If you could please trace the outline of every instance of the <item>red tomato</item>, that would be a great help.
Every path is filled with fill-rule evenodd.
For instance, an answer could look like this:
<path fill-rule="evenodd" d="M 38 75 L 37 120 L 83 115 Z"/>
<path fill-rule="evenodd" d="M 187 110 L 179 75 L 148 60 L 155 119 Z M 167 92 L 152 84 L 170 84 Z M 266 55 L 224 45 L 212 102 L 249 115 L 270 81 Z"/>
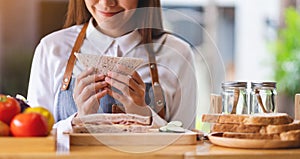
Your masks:
<path fill-rule="evenodd" d="M 21 109 L 20 105 L 17 100 L 12 97 L 7 97 L 9 96 L 3 95 L 1 93 L 0 98 L 0 120 L 9 125 L 11 121 L 14 116 L 20 113 Z"/>
<path fill-rule="evenodd" d="M 24 137 L 43 136 L 47 136 L 48 134 L 48 124 L 45 118 L 41 114 L 37 113 L 27 113 L 23 114 L 19 114 L 14 117 L 10 124 L 11 132 L 14 135 L 12 136 L 20 137 Z"/>

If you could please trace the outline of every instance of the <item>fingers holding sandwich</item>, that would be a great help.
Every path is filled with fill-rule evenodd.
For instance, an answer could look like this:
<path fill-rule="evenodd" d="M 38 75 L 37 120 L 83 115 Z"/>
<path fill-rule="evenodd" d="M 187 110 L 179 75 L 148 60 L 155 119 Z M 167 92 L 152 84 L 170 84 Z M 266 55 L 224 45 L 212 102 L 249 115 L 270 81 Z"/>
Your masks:
<path fill-rule="evenodd" d="M 79 116 L 89 114 L 96 113 L 99 107 L 99 99 L 106 95 L 107 93 L 107 89 L 103 89 L 109 85 L 104 81 L 105 77 L 104 75 L 99 75 L 95 74 L 95 72 L 93 68 L 91 68 L 87 70 L 78 75 L 75 82 L 73 97 L 75 102 L 77 106 Z"/>
<path fill-rule="evenodd" d="M 133 113 L 143 115 L 149 115 L 150 113 L 148 109 L 147 105 L 145 102 L 145 85 L 138 73 L 136 72 L 133 73 L 132 76 L 126 75 L 120 73 L 114 72 L 108 72 L 107 76 L 105 80 L 110 86 L 115 88 L 119 90 L 121 93 L 116 92 L 111 89 L 106 89 L 108 90 L 108 94 L 119 101 L 124 105 L 126 113 Z"/>

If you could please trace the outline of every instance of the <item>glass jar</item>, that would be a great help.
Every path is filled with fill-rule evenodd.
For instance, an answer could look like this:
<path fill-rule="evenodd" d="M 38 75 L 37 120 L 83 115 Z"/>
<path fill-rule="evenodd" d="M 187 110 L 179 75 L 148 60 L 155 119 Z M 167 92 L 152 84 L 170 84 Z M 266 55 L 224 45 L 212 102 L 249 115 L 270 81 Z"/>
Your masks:
<path fill-rule="evenodd" d="M 251 114 L 260 113 L 272 113 L 277 112 L 277 99 L 276 82 L 262 82 L 258 83 L 254 82 L 251 82 L 250 104 L 250 112 Z"/>
<path fill-rule="evenodd" d="M 222 83 L 222 113 L 229 114 L 247 114 L 249 113 L 249 109 L 247 105 L 247 101 L 248 96 L 247 89 L 247 82 L 226 82 Z"/>

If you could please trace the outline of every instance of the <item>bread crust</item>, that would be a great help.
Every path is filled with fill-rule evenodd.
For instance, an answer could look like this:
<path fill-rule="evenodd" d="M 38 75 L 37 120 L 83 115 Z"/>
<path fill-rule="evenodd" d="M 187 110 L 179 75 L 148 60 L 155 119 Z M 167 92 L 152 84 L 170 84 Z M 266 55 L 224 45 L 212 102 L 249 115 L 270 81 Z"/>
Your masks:
<path fill-rule="evenodd" d="M 244 120 L 250 116 L 246 115 L 237 115 L 231 114 L 227 114 L 225 115 L 221 115 L 219 119 L 218 123 L 227 123 L 238 124 L 243 123 Z"/>
<path fill-rule="evenodd" d="M 298 121 L 294 121 L 293 123 L 280 125 L 270 125 L 266 126 L 265 132 L 261 130 L 261 133 L 265 133 L 269 134 L 276 133 L 286 132 L 288 131 L 300 129 L 300 121 L 296 120 Z"/>
<path fill-rule="evenodd" d="M 293 122 L 293 120 L 288 114 L 282 113 L 269 113 L 265 114 L 259 114 L 251 115 L 242 122 L 246 125 L 275 125 L 288 124 Z"/>
<path fill-rule="evenodd" d="M 238 124 L 242 123 L 244 119 L 248 117 L 248 115 L 244 115 L 230 114 L 203 114 L 202 117 L 202 122 L 215 123 L 217 123 Z"/>
<path fill-rule="evenodd" d="M 217 123 L 213 125 L 211 131 L 214 132 L 231 132 L 248 133 L 260 133 L 260 131 L 263 126 L 252 125 L 236 124 L 223 124 Z"/>
<path fill-rule="evenodd" d="M 280 136 L 281 140 L 286 141 L 295 140 L 299 141 L 300 139 L 300 130 L 292 130 L 290 131 L 281 133 Z"/>
<path fill-rule="evenodd" d="M 218 123 L 219 118 L 220 114 L 203 114 L 201 120 L 202 122 L 213 123 Z"/>
<path fill-rule="evenodd" d="M 293 120 L 288 114 L 284 113 L 268 113 L 266 114 L 261 114 L 249 115 L 241 114 L 243 115 L 231 114 L 203 114 L 202 117 L 202 122 L 215 123 L 238 124 L 242 123 L 245 125 L 259 125 L 263 126 L 264 125 L 275 125 L 288 124 L 293 122 Z"/>

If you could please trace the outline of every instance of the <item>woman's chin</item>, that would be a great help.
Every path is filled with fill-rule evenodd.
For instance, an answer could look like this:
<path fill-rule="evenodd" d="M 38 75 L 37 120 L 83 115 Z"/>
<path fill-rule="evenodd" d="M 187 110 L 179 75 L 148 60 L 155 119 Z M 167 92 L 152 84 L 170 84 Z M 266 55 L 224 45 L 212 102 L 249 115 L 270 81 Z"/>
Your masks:
<path fill-rule="evenodd" d="M 99 24 L 100 29 L 102 32 L 103 33 L 113 37 L 117 37 L 134 30 L 136 28 L 132 28 L 131 25 L 128 24 L 121 20 L 117 21 L 113 21 L 109 20 L 110 21 L 104 21 Z"/>

